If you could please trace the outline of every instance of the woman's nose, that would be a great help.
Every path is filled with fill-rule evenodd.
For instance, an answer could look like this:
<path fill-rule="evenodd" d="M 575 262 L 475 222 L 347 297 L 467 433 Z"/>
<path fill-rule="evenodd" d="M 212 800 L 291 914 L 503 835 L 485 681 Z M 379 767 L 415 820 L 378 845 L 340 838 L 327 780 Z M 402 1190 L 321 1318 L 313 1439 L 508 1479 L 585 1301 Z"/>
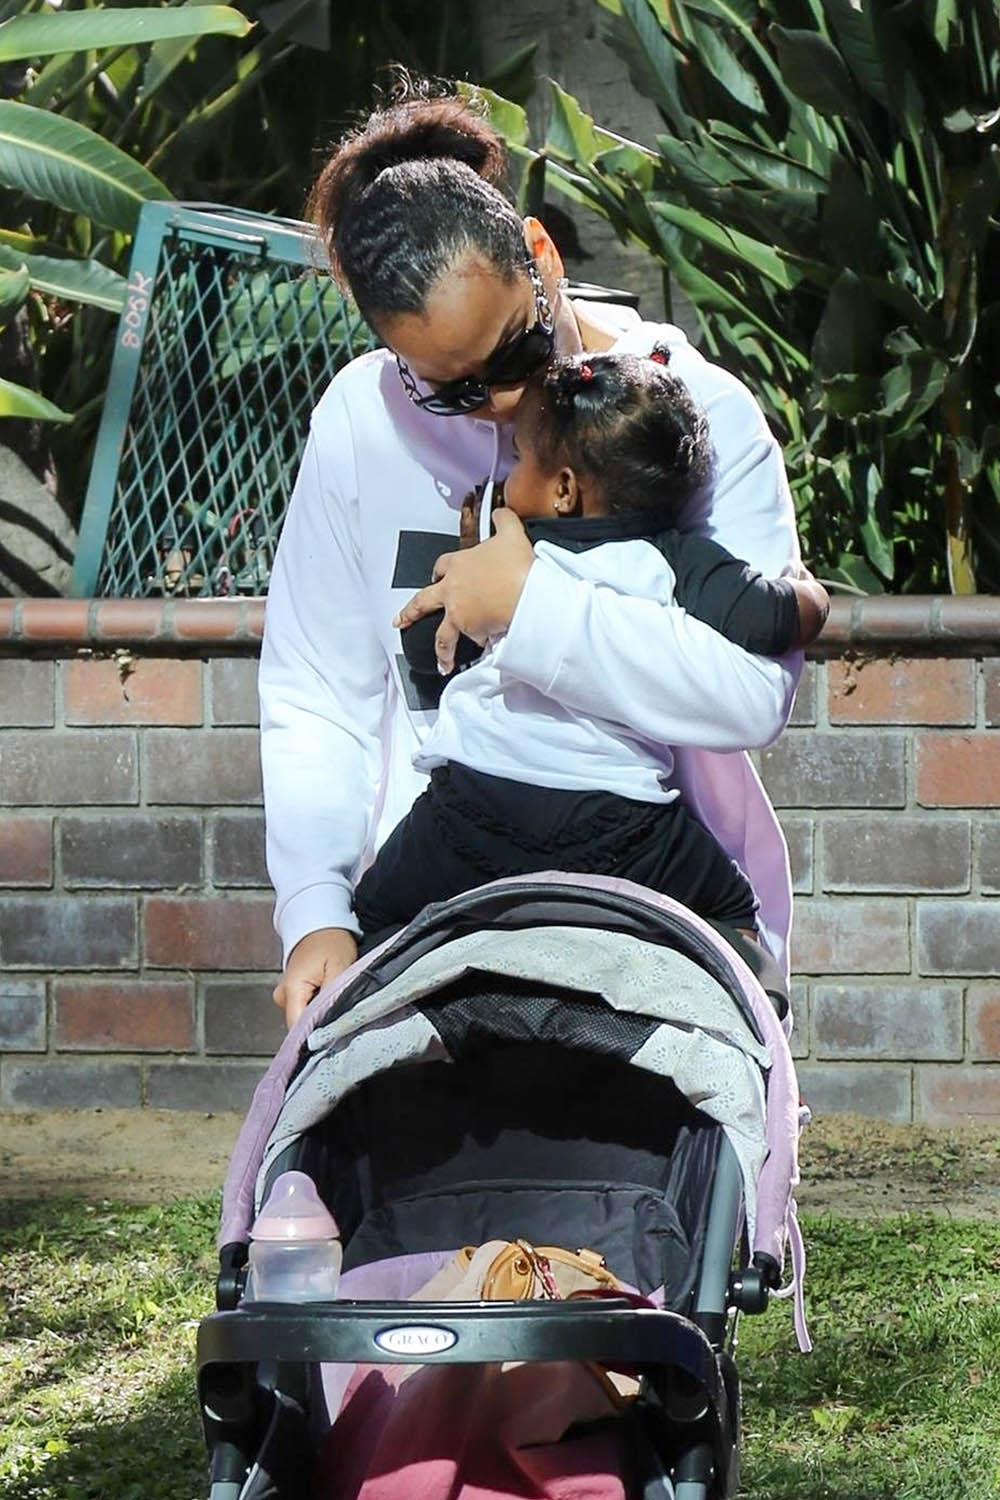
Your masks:
<path fill-rule="evenodd" d="M 495 420 L 504 421 L 509 420 L 512 416 L 525 391 L 524 384 L 515 387 L 491 388 L 489 394 L 489 403 L 486 409 L 486 414 Z"/>

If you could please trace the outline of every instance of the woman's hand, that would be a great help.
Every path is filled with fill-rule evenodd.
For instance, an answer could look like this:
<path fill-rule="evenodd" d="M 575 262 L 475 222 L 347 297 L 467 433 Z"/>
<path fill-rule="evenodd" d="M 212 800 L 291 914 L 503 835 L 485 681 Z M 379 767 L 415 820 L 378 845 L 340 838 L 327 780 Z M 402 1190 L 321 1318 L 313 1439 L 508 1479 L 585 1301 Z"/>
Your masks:
<path fill-rule="evenodd" d="M 273 991 L 273 1002 L 285 1011 L 286 1028 L 291 1029 L 320 988 L 332 982 L 358 958 L 357 941 L 353 932 L 336 928 L 323 928 L 308 934 L 297 943 L 289 956 L 283 976 Z"/>
<path fill-rule="evenodd" d="M 435 610 L 444 608 L 445 617 L 434 639 L 439 672 L 448 676 L 454 667 L 456 645 L 460 634 L 466 634 L 483 646 L 489 638 L 508 629 L 533 560 L 533 549 L 519 517 L 507 509 L 498 509 L 493 519 L 495 534 L 478 546 L 442 555 L 435 564 L 433 582 L 413 596 L 393 620 L 394 627 L 402 629 Z"/>

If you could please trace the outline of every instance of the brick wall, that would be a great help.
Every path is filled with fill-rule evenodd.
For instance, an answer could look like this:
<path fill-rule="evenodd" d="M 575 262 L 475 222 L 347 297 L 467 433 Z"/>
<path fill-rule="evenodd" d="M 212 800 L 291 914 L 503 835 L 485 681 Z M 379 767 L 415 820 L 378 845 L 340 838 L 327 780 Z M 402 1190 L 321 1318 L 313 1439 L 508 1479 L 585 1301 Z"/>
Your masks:
<path fill-rule="evenodd" d="M 270 998 L 278 957 L 264 867 L 255 685 L 260 606 L 59 602 L 0 608 L 0 796 L 0 1106 L 23 1108 L 80 1105 L 241 1109 L 283 1031 Z M 837 607 L 816 659 L 807 665 L 792 724 L 779 741 L 756 758 L 789 839 L 797 897 L 794 948 L 797 1054 L 803 1094 L 817 1112 L 850 1109 L 899 1121 L 1000 1120 L 1000 601 L 904 601 Z"/>

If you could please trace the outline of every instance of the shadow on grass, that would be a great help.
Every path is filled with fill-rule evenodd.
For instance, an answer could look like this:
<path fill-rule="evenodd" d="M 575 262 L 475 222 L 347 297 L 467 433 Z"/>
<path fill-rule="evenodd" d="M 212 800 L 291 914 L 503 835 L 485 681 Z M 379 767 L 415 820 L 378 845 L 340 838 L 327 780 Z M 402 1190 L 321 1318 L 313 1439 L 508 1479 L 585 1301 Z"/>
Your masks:
<path fill-rule="evenodd" d="M 45 1454 L 44 1434 L 40 1437 L 38 1454 L 24 1454 L 21 1472 L 5 1481 L 4 1500 L 198 1500 L 208 1492 L 207 1466 L 192 1370 L 177 1372 L 141 1399 L 135 1415 L 124 1421 L 91 1421 L 67 1432 L 64 1451 Z"/>
<path fill-rule="evenodd" d="M 205 1487 L 191 1484 L 191 1457 L 199 1454 L 199 1421 L 194 1391 L 194 1356 L 190 1325 L 211 1308 L 214 1273 L 213 1239 L 218 1207 L 213 1197 L 160 1208 L 84 1203 L 70 1199 L 8 1203 L 0 1207 L 0 1338 L 4 1346 L 4 1438 L 0 1445 L 0 1487 L 4 1500 L 72 1500 L 93 1495 L 101 1500 L 157 1500 L 175 1493 L 189 1500 Z M 167 1487 L 175 1457 L 185 1475 L 180 1488 Z M 137 1415 L 123 1427 L 118 1418 L 134 1395 Z M 142 1476 L 154 1463 L 157 1483 L 148 1485 Z"/>

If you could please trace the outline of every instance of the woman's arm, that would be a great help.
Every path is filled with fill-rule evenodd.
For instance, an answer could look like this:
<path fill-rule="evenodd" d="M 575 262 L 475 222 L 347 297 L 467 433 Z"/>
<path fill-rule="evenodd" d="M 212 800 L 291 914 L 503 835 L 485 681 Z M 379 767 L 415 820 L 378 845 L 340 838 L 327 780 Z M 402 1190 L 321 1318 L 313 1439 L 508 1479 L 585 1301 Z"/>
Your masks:
<path fill-rule="evenodd" d="M 495 519 L 497 535 L 470 553 L 452 553 L 438 561 L 440 582 L 420 592 L 400 614 L 404 624 L 443 606 L 447 616 L 438 633 L 438 658 L 444 671 L 451 670 L 455 640 L 460 630 L 480 641 L 504 633 L 493 658 L 505 675 L 533 686 L 571 708 L 598 716 L 657 742 L 731 750 L 770 743 L 784 729 L 802 664 L 799 654 L 769 660 L 751 655 L 681 609 L 627 596 L 569 576 L 534 554 L 517 518 L 501 510 Z M 712 495 L 682 520 L 769 577 L 797 574 L 801 568 L 793 509 L 779 448 L 749 390 L 684 344 L 671 363 L 707 410 L 718 461 Z"/>
<path fill-rule="evenodd" d="M 287 957 L 303 938 L 322 929 L 357 933 L 352 907 L 352 879 L 368 834 L 382 765 L 380 729 L 385 700 L 388 664 L 374 628 L 360 570 L 354 513 L 355 487 L 349 425 L 331 392 L 320 435 L 313 426 L 282 533 L 269 589 L 260 671 L 261 741 L 269 870 L 276 894 L 275 921 Z"/>

